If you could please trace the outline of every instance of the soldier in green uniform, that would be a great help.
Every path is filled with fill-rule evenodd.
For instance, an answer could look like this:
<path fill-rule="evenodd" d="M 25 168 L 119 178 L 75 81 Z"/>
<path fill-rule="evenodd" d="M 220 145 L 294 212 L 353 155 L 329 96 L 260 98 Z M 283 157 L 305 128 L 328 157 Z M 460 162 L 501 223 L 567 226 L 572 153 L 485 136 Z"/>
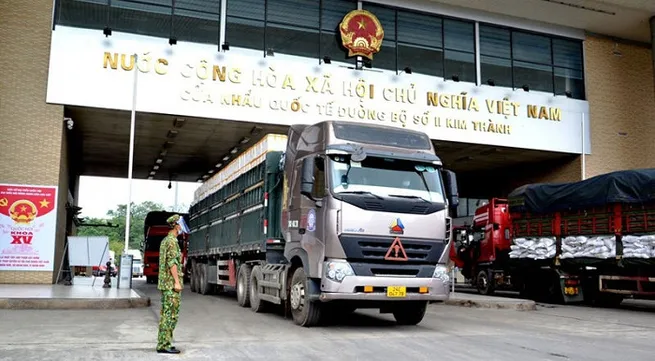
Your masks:
<path fill-rule="evenodd" d="M 183 274 L 181 262 L 181 254 L 177 238 L 179 234 L 189 233 L 188 229 L 183 218 L 179 215 L 175 214 L 166 220 L 171 229 L 167 236 L 163 239 L 160 246 L 159 263 L 158 288 L 162 292 L 161 301 L 161 306 L 158 336 L 157 353 L 163 353 L 176 354 L 181 352 L 171 345 L 174 330 L 177 324 L 181 297 Z"/>

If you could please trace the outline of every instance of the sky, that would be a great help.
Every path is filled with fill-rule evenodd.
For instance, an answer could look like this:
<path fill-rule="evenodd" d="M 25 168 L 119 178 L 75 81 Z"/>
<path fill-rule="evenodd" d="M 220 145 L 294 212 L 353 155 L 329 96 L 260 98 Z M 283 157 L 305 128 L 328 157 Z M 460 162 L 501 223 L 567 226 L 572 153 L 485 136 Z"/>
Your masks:
<path fill-rule="evenodd" d="M 78 206 L 82 208 L 80 217 L 105 218 L 108 211 L 116 209 L 119 204 L 127 204 L 128 198 L 128 179 L 99 177 L 81 176 L 80 183 Z M 201 183 L 178 182 L 172 182 L 172 188 L 168 189 L 168 181 L 141 180 L 132 179 L 132 202 L 136 204 L 146 201 L 150 201 L 164 205 L 165 210 L 172 210 L 175 204 L 175 195 L 176 183 L 178 184 L 178 207 L 184 207 L 184 209 L 177 209 L 177 211 L 186 211 L 193 200 L 194 191 L 199 187 Z"/>

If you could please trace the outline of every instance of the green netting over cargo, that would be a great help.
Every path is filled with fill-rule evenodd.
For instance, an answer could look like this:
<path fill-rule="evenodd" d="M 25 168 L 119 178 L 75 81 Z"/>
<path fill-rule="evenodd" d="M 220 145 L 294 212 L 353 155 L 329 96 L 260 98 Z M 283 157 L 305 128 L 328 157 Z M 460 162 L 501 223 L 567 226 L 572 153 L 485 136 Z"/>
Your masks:
<path fill-rule="evenodd" d="M 190 253 L 205 251 L 255 243 L 264 242 L 268 239 L 282 239 L 280 227 L 282 184 L 282 174 L 278 169 L 282 153 L 276 151 L 266 153 L 263 161 L 207 196 L 192 206 L 189 213 L 191 233 L 189 244 Z M 264 206 L 265 193 L 268 193 L 268 206 Z M 264 220 L 268 221 L 267 228 L 264 227 Z"/>

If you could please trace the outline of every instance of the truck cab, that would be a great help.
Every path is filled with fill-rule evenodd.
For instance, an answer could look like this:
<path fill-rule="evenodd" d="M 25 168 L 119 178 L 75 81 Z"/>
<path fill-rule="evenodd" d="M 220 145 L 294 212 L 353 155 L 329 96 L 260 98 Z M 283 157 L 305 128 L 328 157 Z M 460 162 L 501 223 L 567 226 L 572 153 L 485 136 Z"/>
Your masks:
<path fill-rule="evenodd" d="M 496 286 L 504 284 L 498 278 L 494 270 L 508 260 L 511 244 L 511 221 L 508 200 L 499 198 L 493 198 L 487 203 L 480 205 L 476 210 L 471 225 L 459 227 L 455 230 L 454 244 L 450 252 L 450 258 L 460 269 L 463 276 L 474 284 L 480 293 L 485 295 L 493 293 Z"/>
<path fill-rule="evenodd" d="M 299 323 L 311 322 L 319 302 L 345 305 L 349 308 L 380 308 L 382 312 L 392 312 L 399 323 L 412 324 L 420 322 L 429 301 L 448 300 L 450 279 L 447 270 L 451 233 L 451 211 L 458 206 L 457 189 L 454 173 L 444 170 L 429 138 L 424 133 L 384 126 L 332 121 L 310 125 L 291 125 L 284 163 L 284 191 L 281 220 L 281 226 L 286 242 L 283 256 L 296 266 L 289 280 L 292 316 Z M 306 295 L 310 302 L 304 302 L 300 295 Z"/>
<path fill-rule="evenodd" d="M 161 242 L 170 232 L 170 228 L 166 222 L 169 217 L 175 214 L 179 214 L 183 217 L 187 218 L 189 214 L 183 213 L 178 213 L 163 211 L 152 211 L 147 214 L 144 223 L 144 238 L 141 246 L 143 253 L 142 275 L 145 275 L 147 283 L 156 283 L 158 279 L 159 269 L 159 253 Z M 178 242 L 181 252 L 184 277 L 184 281 L 188 281 L 188 271 L 186 267 L 188 239 L 188 235 L 184 234 L 178 236 Z"/>

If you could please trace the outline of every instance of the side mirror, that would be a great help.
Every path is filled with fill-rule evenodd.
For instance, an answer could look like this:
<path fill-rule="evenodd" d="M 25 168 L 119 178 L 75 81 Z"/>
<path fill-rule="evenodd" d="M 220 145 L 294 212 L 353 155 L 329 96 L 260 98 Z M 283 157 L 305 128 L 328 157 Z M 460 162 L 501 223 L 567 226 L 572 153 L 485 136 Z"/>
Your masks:
<path fill-rule="evenodd" d="M 459 204 L 459 200 L 457 182 L 455 173 L 449 170 L 443 169 L 442 174 L 443 179 L 446 190 L 446 195 L 448 199 L 449 203 L 450 210 L 453 217 L 457 217 L 457 208 Z"/>
<path fill-rule="evenodd" d="M 312 198 L 311 194 L 313 189 L 314 184 L 313 173 L 314 161 L 315 163 L 314 157 L 308 157 L 303 160 L 301 172 L 301 178 L 300 193 L 310 198 Z"/>

